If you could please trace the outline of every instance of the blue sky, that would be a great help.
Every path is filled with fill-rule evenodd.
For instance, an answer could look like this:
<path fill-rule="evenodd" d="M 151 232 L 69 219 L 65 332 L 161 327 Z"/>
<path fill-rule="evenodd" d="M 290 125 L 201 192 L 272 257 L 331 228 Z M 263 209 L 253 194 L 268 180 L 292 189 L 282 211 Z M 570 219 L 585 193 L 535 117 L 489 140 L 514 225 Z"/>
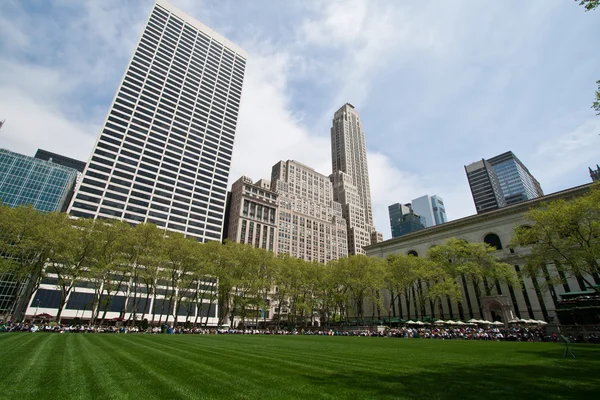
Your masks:
<path fill-rule="evenodd" d="M 589 182 L 587 167 L 600 162 L 600 120 L 591 108 L 596 80 L 600 79 L 600 56 L 596 38 L 600 37 L 600 10 L 588 12 L 570 0 L 493 1 L 481 2 L 470 0 L 426 1 L 262 1 L 172 0 L 175 5 L 246 49 L 249 53 L 230 182 L 244 174 L 254 179 L 269 178 L 272 165 L 282 159 L 296 159 L 327 175 L 331 172 L 329 132 L 333 112 L 347 101 L 357 107 L 365 129 L 376 226 L 387 238 L 391 237 L 386 206 L 428 194 L 444 197 L 450 220 L 475 213 L 463 165 L 512 149 L 549 193 Z M 32 156 L 38 147 L 86 161 L 152 5 L 152 1 L 1 0 L 0 5 L 0 119 L 8 120 L 0 133 L 0 146 Z"/>

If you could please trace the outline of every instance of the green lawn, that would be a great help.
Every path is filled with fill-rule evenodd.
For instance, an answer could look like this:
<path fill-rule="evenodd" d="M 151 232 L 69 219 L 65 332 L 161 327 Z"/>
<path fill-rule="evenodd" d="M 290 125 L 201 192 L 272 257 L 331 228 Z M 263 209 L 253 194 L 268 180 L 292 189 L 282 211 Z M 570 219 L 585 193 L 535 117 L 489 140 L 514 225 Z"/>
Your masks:
<path fill-rule="evenodd" d="M 582 345 L 572 347 L 578 359 L 564 359 L 562 345 L 548 343 L 479 342 L 350 337 L 151 335 L 10 333 L 0 335 L 0 399 L 168 399 L 201 398 L 246 399 L 385 399 L 397 398 L 416 399 L 535 399 L 599 399 L 600 381 L 600 346 Z"/>

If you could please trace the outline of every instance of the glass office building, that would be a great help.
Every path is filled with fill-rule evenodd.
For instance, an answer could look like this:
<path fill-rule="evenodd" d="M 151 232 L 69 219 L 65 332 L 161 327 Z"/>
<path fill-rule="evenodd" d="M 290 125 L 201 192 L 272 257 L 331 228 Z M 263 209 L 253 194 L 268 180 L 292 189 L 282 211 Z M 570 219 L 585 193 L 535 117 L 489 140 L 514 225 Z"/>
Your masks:
<path fill-rule="evenodd" d="M 510 151 L 487 160 L 483 159 L 464 167 L 465 169 L 475 204 L 478 213 L 492 210 L 543 196 L 543 192 L 539 183 L 520 160 Z"/>
<path fill-rule="evenodd" d="M 506 204 L 500 182 L 492 165 L 487 160 L 483 159 L 464 167 L 465 169 L 475 205 L 477 213 L 485 212 L 504 207 Z"/>
<path fill-rule="evenodd" d="M 442 198 L 436 195 L 431 196 L 425 195 L 411 201 L 411 205 L 414 212 L 423 218 L 425 227 L 429 227 L 441 224 L 447 222 L 446 213 L 444 203 Z"/>
<path fill-rule="evenodd" d="M 41 149 L 38 149 L 34 157 L 38 159 L 54 162 L 53 163 L 76 169 L 78 172 L 83 173 L 87 163 L 77 160 L 55 153 Z"/>
<path fill-rule="evenodd" d="M 0 202 L 11 207 L 16 207 L 29 204 L 38 210 L 46 212 L 58 212 L 63 210 L 76 182 L 77 170 L 20 154 L 4 149 L 0 149 Z M 15 305 L 15 301 L 25 282 L 9 273 L 0 273 L 0 321 L 11 313 Z"/>
<path fill-rule="evenodd" d="M 510 151 L 487 160 L 494 168 L 503 193 L 506 205 L 509 205 L 543 196 L 543 192 L 539 183 L 531 174 L 522 162 Z"/>
<path fill-rule="evenodd" d="M 397 203 L 389 206 L 388 208 L 392 238 L 396 238 L 426 228 L 426 222 L 425 218 L 415 213 L 410 203 L 404 205 Z"/>
<path fill-rule="evenodd" d="M 70 192 L 75 184 L 77 173 L 75 169 L 70 168 L 16 153 L 0 148 L 0 199 L 2 203 L 14 207 L 25 205 L 31 205 L 38 210 L 48 212 L 61 211 Z"/>
<path fill-rule="evenodd" d="M 157 0 L 119 87 L 69 211 L 72 216 L 92 218 L 117 218 L 133 223 L 146 222 L 202 240 L 221 240 L 230 166 L 247 54 L 237 46 L 164 0 Z"/>

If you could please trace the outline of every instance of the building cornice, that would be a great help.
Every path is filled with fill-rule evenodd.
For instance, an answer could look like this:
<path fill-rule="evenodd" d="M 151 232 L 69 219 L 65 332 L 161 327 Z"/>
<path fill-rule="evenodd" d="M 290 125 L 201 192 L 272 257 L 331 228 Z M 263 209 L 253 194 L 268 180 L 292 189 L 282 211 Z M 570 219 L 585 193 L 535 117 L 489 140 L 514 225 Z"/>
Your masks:
<path fill-rule="evenodd" d="M 365 247 L 366 251 L 374 252 L 378 250 L 382 250 L 386 247 L 400 244 L 417 239 L 423 238 L 468 226 L 476 223 L 493 220 L 516 214 L 523 213 L 534 207 L 538 206 L 546 202 L 561 199 L 569 198 L 582 195 L 589 190 L 593 183 L 589 183 L 550 194 L 537 198 L 495 210 L 469 216 L 442 224 L 427 228 L 408 234 Z"/>

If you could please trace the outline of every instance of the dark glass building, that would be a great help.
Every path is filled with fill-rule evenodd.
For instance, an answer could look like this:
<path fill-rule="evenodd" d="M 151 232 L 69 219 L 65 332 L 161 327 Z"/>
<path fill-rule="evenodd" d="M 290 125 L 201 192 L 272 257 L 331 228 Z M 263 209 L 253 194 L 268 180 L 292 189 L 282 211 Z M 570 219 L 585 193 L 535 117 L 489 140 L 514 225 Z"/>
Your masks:
<path fill-rule="evenodd" d="M 477 213 L 484 212 L 543 196 L 543 192 L 539 183 L 520 160 L 510 151 L 487 160 L 483 159 L 464 167 L 465 169 L 475 204 Z"/>
<path fill-rule="evenodd" d="M 477 213 L 489 211 L 504 207 L 506 204 L 501 186 L 497 176 L 495 170 L 487 160 L 483 159 L 464 167 L 466 172 Z"/>
<path fill-rule="evenodd" d="M 50 161 L 56 164 L 65 166 L 76 170 L 83 174 L 86 164 L 87 163 L 77 160 L 61 155 L 47 151 L 42 149 L 38 149 L 34 157 L 41 160 Z"/>
<path fill-rule="evenodd" d="M 396 203 L 388 207 L 392 237 L 393 238 L 399 237 L 409 233 L 417 231 L 425 228 L 425 219 L 413 211 L 410 203 L 404 205 Z"/>
<path fill-rule="evenodd" d="M 510 151 L 487 160 L 494 168 L 504 195 L 506 205 L 509 205 L 543 196 L 543 192 L 539 183 L 532 175 L 524 164 Z"/>

